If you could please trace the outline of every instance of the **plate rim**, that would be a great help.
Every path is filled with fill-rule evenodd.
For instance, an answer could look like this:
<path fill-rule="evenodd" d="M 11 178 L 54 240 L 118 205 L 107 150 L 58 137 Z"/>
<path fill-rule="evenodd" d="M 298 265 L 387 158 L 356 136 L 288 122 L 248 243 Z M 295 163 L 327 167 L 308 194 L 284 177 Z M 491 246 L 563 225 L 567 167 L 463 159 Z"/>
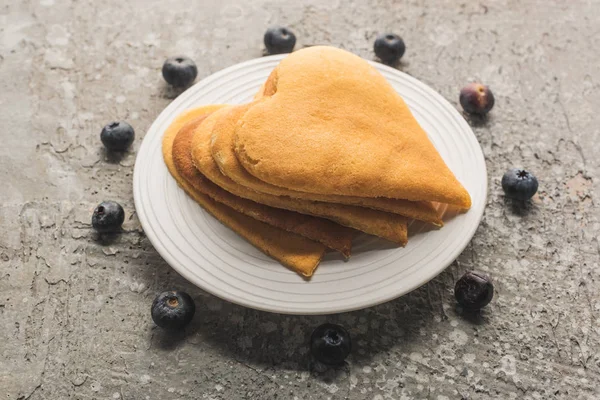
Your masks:
<path fill-rule="evenodd" d="M 182 93 L 164 108 L 156 117 L 146 132 L 136 155 L 133 176 L 133 193 L 135 210 L 145 235 L 150 241 L 153 247 L 166 262 L 172 268 L 185 279 L 199 288 L 217 297 L 235 304 L 262 311 L 292 315 L 322 315 L 342 313 L 371 307 L 388 302 L 414 291 L 436 277 L 455 261 L 469 244 L 481 223 L 487 202 L 489 184 L 485 159 L 481 145 L 469 124 L 463 117 L 457 119 L 462 129 L 466 129 L 476 144 L 473 155 L 481 166 L 484 179 L 483 196 L 480 207 L 476 209 L 471 208 L 468 213 L 475 213 L 476 221 L 463 236 L 465 239 L 449 253 L 447 262 L 443 262 L 424 279 L 420 279 L 407 288 L 370 301 L 355 302 L 345 307 L 339 306 L 329 307 L 325 306 L 318 310 L 312 310 L 291 309 L 283 307 L 277 308 L 264 306 L 254 301 L 239 297 L 208 285 L 180 264 L 163 244 L 161 239 L 153 228 L 148 216 L 143 212 L 144 208 L 142 201 L 141 188 L 142 180 L 139 159 L 150 150 L 148 135 L 158 129 L 162 115 L 170 114 L 192 95 L 195 87 L 208 84 L 232 72 L 261 62 L 278 61 L 284 58 L 287 54 L 256 58 L 233 65 L 216 72 L 202 79 Z M 378 69 L 409 80 L 429 91 L 432 96 L 446 108 L 458 113 L 455 107 L 432 87 L 412 76 L 404 72 L 370 60 L 365 60 Z"/>

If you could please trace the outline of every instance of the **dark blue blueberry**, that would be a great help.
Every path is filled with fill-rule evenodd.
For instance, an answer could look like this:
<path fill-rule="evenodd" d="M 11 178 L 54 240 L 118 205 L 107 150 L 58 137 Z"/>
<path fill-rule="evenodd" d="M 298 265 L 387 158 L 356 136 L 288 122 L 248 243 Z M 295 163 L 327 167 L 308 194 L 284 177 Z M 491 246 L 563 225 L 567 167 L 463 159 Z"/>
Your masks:
<path fill-rule="evenodd" d="M 175 87 L 186 87 L 191 85 L 197 77 L 198 72 L 196 64 L 190 58 L 183 56 L 175 56 L 167 59 L 164 63 L 162 69 L 162 74 L 166 82 Z"/>
<path fill-rule="evenodd" d="M 493 285 L 489 277 L 482 273 L 471 271 L 467 271 L 456 283 L 454 292 L 457 302 L 464 308 L 468 310 L 478 310 L 489 304 L 493 297 L 494 291 Z"/>
<path fill-rule="evenodd" d="M 538 180 L 534 175 L 523 169 L 510 169 L 502 176 L 502 187 L 507 197 L 513 198 L 519 200 L 525 201 L 530 199 L 538 191 Z"/>
<path fill-rule="evenodd" d="M 342 363 L 351 352 L 351 339 L 349 333 L 342 326 L 330 323 L 326 323 L 316 328 L 312 333 L 310 347 L 311 353 L 315 359 L 324 364 L 331 365 L 337 365 Z"/>
<path fill-rule="evenodd" d="M 128 149 L 133 142 L 135 137 L 134 128 L 126 122 L 121 121 L 119 122 L 113 122 L 107 125 L 102 129 L 100 137 L 102 142 L 107 149 L 111 151 L 124 151 Z"/>
<path fill-rule="evenodd" d="M 264 43 L 269 54 L 277 54 L 288 53 L 292 52 L 296 43 L 296 37 L 292 31 L 285 27 L 276 26 L 268 29 L 264 36 Z"/>
<path fill-rule="evenodd" d="M 151 316 L 156 325 L 162 328 L 169 329 L 180 329 L 190 323 L 195 313 L 195 304 L 192 298 L 185 292 L 173 290 L 175 291 L 167 291 L 160 294 L 154 299 L 151 309 Z"/>
<path fill-rule="evenodd" d="M 466 112 L 471 114 L 484 115 L 488 113 L 493 108 L 495 101 L 492 91 L 486 86 L 480 83 L 471 83 L 461 89 L 459 99 L 461 105 Z"/>
<path fill-rule="evenodd" d="M 374 51 L 376 56 L 385 64 L 394 64 L 399 61 L 405 52 L 405 43 L 398 35 L 390 33 L 384 34 L 377 37 L 374 43 Z"/>
<path fill-rule="evenodd" d="M 125 219 L 125 214 L 121 205 L 113 201 L 104 201 L 97 206 L 94 211 L 92 217 L 92 225 L 98 232 L 105 233 L 118 231 Z"/>

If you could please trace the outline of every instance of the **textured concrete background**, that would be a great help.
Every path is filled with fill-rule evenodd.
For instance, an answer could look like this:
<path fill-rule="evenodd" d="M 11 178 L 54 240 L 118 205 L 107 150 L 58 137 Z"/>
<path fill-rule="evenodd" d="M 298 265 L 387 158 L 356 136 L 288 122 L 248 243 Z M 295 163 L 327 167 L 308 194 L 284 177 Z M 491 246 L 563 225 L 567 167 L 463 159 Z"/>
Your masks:
<path fill-rule="evenodd" d="M 599 215 L 593 192 L 598 193 L 600 141 L 599 130 L 600 1 L 402 1 L 398 0 L 340 1 L 180 1 L 4 0 L 0 7 L 0 399 L 436 399 L 600 399 L 600 336 Z M 197 61 L 199 79 L 223 68 L 261 55 L 263 31 L 272 23 L 288 24 L 298 35 L 298 46 L 331 43 L 372 59 L 372 43 L 377 33 L 391 29 L 404 37 L 408 50 L 399 68 L 427 83 L 456 105 L 460 86 L 476 78 L 492 86 L 497 100 L 489 122 L 472 122 L 487 159 L 490 185 L 488 208 L 476 236 L 456 263 L 432 282 L 401 299 L 370 309 L 329 317 L 290 317 L 254 311 L 223 302 L 187 284 L 155 252 L 139 226 L 133 207 L 131 177 L 137 148 L 151 122 L 176 94 L 164 84 L 159 71 L 165 57 L 183 52 Z M 345 368 L 323 370 L 312 365 L 305 344 L 312 328 L 326 320 L 349 326 L 356 347 Z M 154 327 L 148 311 L 156 293 L 172 286 L 190 291 L 199 306 L 196 318 L 184 335 L 167 335 Z M 468 267 L 483 270 L 495 277 L 497 297 L 479 318 L 467 318 L 455 306 L 452 290 L 455 279 Z M 503 198 L 499 180 L 505 169 L 522 165 L 539 175 L 541 192 L 529 209 L 520 212 Z M 127 209 L 126 231 L 109 244 L 98 244 L 89 224 L 93 207 L 104 198 L 117 200 Z M 115 118 L 130 121 L 138 134 L 132 151 L 121 159 L 107 158 L 98 139 L 101 127 Z"/>

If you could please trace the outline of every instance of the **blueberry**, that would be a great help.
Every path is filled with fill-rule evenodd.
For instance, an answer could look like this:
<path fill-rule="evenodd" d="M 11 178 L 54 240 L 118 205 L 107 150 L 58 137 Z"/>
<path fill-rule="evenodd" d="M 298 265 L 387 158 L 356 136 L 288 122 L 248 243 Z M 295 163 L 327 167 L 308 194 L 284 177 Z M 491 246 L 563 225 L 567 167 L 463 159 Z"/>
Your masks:
<path fill-rule="evenodd" d="M 175 87 L 186 87 L 192 84 L 196 78 L 198 73 L 197 67 L 193 60 L 184 56 L 175 56 L 167 59 L 164 63 L 162 69 L 162 74 L 166 82 Z"/>
<path fill-rule="evenodd" d="M 351 352 L 351 339 L 349 334 L 342 326 L 330 323 L 326 323 L 316 328 L 311 335 L 310 349 L 312 354 L 315 359 L 324 364 L 331 365 L 341 364 Z"/>
<path fill-rule="evenodd" d="M 374 43 L 374 50 L 375 54 L 383 63 L 392 64 L 398 62 L 405 52 L 405 43 L 398 35 L 390 33 L 384 34 L 377 37 Z"/>
<path fill-rule="evenodd" d="M 522 169 L 510 169 L 502 176 L 502 187 L 507 197 L 513 198 L 519 200 L 525 201 L 530 199 L 538 191 L 538 180 L 534 175 L 527 171 Z"/>
<path fill-rule="evenodd" d="M 454 292 L 457 302 L 466 309 L 471 310 L 478 310 L 489 304 L 493 297 L 494 291 L 493 285 L 489 277 L 482 273 L 471 271 L 467 271 L 456 283 Z"/>
<path fill-rule="evenodd" d="M 296 43 L 296 37 L 292 31 L 285 27 L 277 26 L 268 29 L 264 36 L 264 43 L 269 54 L 277 54 L 288 53 L 292 52 L 294 47 Z"/>
<path fill-rule="evenodd" d="M 105 233 L 118 231 L 124 221 L 125 215 L 124 211 L 121 205 L 113 201 L 104 201 L 95 208 L 92 217 L 92 225 L 98 232 Z"/>
<path fill-rule="evenodd" d="M 461 89 L 459 99 L 461 105 L 466 112 L 471 114 L 484 115 L 488 113 L 493 108 L 495 101 L 492 91 L 486 86 L 480 83 L 471 83 Z"/>
<path fill-rule="evenodd" d="M 100 137 L 102 142 L 107 149 L 111 151 L 124 151 L 128 149 L 133 142 L 135 137 L 134 128 L 126 122 L 121 121 L 119 122 L 111 122 L 102 129 Z"/>
<path fill-rule="evenodd" d="M 190 323 L 195 313 L 195 304 L 192 298 L 185 292 L 173 290 L 164 292 L 158 295 L 153 301 L 151 309 L 151 316 L 156 325 L 162 328 L 169 329 L 180 329 Z"/>

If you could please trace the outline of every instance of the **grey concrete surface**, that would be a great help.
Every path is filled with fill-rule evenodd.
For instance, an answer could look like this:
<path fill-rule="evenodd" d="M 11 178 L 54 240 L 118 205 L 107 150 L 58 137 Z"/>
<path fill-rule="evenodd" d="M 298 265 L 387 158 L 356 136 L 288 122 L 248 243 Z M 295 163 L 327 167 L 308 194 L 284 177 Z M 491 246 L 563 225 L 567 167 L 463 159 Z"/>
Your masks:
<path fill-rule="evenodd" d="M 600 399 L 600 331 L 599 215 L 595 197 L 599 181 L 600 33 L 598 1 L 491 0 L 483 1 L 368 0 L 232 1 L 3 0 L 0 13 L 0 399 L 437 399 Z M 226 303 L 186 283 L 158 256 L 141 230 L 132 201 L 132 173 L 136 152 L 150 123 L 176 94 L 164 84 L 159 71 L 165 57 L 183 52 L 197 61 L 200 78 L 233 64 L 262 55 L 262 32 L 274 22 L 290 26 L 298 35 L 298 46 L 331 43 L 372 59 L 372 43 L 377 33 L 391 29 L 404 37 L 408 50 L 399 68 L 432 86 L 456 106 L 460 86 L 476 78 L 492 86 L 497 104 L 488 122 L 471 121 L 486 156 L 490 186 L 485 217 L 471 244 L 451 267 L 427 285 L 402 298 L 377 307 L 330 317 L 301 317 L 266 314 Z M 311 363 L 306 344 L 311 329 L 326 320 L 347 325 L 356 343 L 352 356 L 343 368 L 325 369 Z M 174 286 L 190 291 L 199 306 L 195 320 L 184 334 L 166 334 L 153 326 L 148 310 L 156 293 Z M 477 319 L 468 317 L 455 307 L 452 288 L 456 278 L 468 267 L 486 271 L 495 278 L 497 297 Z M 540 192 L 528 210 L 520 211 L 504 200 L 498 180 L 513 165 L 527 167 L 540 177 Z M 109 243 L 98 243 L 89 225 L 92 208 L 104 198 L 117 200 L 127 209 L 125 232 Z M 138 132 L 132 151 L 121 159 L 107 158 L 98 139 L 102 126 L 113 119 L 127 119 Z"/>

